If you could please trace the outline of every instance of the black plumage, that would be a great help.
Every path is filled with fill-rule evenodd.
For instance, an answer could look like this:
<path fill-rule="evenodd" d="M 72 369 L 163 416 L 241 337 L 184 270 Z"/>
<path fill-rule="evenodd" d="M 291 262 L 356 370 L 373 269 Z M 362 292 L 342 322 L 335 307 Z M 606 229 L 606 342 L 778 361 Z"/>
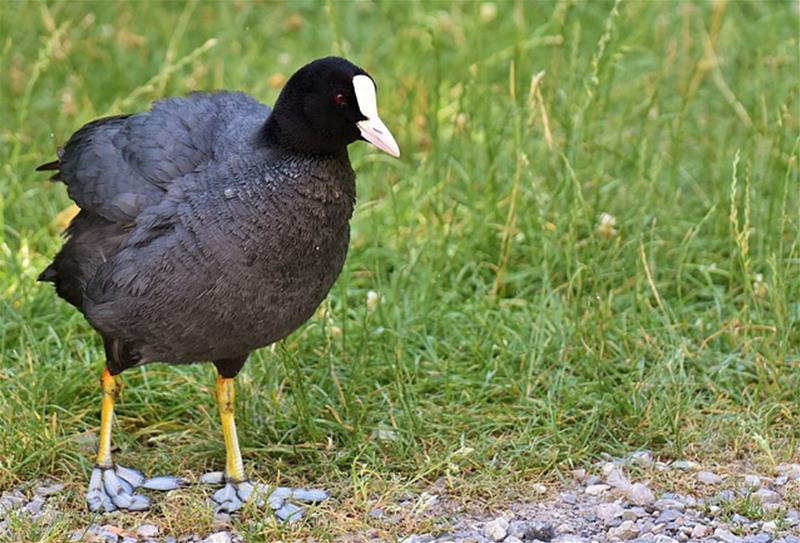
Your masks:
<path fill-rule="evenodd" d="M 105 340 L 108 368 L 113 376 L 130 367 L 155 361 L 178 364 L 212 360 L 226 378 L 236 375 L 250 352 L 285 337 L 309 318 L 327 294 L 343 267 L 349 240 L 349 223 L 357 193 L 346 147 L 364 134 L 356 124 L 365 120 L 351 81 L 364 71 L 345 60 L 331 57 L 309 64 L 291 77 L 272 110 L 245 94 L 234 92 L 199 93 L 157 101 L 149 112 L 98 119 L 77 130 L 60 152 L 59 160 L 42 165 L 39 170 L 56 170 L 54 179 L 65 182 L 69 195 L 81 210 L 67 229 L 67 242 L 39 279 L 53 282 L 59 295 L 79 309 Z"/>

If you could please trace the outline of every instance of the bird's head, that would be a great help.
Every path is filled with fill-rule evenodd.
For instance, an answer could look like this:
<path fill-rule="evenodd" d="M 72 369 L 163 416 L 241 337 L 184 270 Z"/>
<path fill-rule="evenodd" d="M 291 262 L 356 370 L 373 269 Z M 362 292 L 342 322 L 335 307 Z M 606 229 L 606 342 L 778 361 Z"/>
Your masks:
<path fill-rule="evenodd" d="M 343 151 L 349 144 L 359 139 L 366 140 L 385 152 L 399 158 L 399 148 L 391 133 L 378 116 L 375 81 L 362 69 L 343 58 L 327 57 L 312 62 L 302 67 L 290 77 L 276 102 L 270 122 L 276 124 L 282 140 L 298 151 L 316 154 L 331 154 Z"/>

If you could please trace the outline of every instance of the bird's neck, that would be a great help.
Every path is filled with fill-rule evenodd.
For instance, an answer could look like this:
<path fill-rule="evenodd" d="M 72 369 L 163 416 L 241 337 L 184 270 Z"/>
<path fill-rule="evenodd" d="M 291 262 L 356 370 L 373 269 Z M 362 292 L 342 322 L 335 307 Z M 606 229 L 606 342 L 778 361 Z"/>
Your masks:
<path fill-rule="evenodd" d="M 286 150 L 297 154 L 331 158 L 341 158 L 348 159 L 347 146 L 338 146 L 328 145 L 321 134 L 317 134 L 290 118 L 282 117 L 280 113 L 273 110 L 265 122 L 261 132 L 264 143 L 273 148 Z"/>

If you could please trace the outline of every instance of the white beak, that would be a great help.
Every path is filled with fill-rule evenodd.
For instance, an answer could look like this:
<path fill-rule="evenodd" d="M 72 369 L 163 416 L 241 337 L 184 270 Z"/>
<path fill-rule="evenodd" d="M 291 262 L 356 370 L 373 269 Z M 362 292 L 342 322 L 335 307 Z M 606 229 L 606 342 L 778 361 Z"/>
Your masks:
<path fill-rule="evenodd" d="M 385 152 L 395 157 L 400 157 L 399 146 L 390 131 L 381 120 L 377 113 L 376 90 L 373 80 L 365 75 L 358 75 L 353 78 L 353 84 L 360 111 L 366 119 L 356 123 L 363 138 Z"/>
<path fill-rule="evenodd" d="M 397 143 L 392 134 L 378 116 L 374 118 L 358 122 L 357 125 L 362 136 L 366 140 L 385 152 L 395 157 L 400 157 L 400 151 Z"/>

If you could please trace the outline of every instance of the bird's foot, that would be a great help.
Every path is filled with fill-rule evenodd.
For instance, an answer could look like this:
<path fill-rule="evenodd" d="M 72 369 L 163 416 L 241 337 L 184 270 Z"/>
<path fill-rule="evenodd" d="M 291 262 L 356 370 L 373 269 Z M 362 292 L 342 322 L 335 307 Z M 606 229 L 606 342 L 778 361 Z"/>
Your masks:
<path fill-rule="evenodd" d="M 320 503 L 331 496 L 325 490 L 282 487 L 275 487 L 246 480 L 238 482 L 227 479 L 223 472 L 213 472 L 204 475 L 200 480 L 204 483 L 223 486 L 213 494 L 212 499 L 217 511 L 228 513 L 236 511 L 242 508 L 246 502 L 251 501 L 258 507 L 269 506 L 280 520 L 292 522 L 302 519 L 303 511 L 299 504 L 311 505 Z"/>
<path fill-rule="evenodd" d="M 148 509 L 152 505 L 152 500 L 146 496 L 133 493 L 138 489 L 159 490 L 164 491 L 176 489 L 185 484 L 185 480 L 172 476 L 160 476 L 147 479 L 139 470 L 117 465 L 107 467 L 96 465 L 93 469 L 86 498 L 89 509 L 94 512 L 100 511 L 111 512 L 120 509 L 131 511 L 140 511 Z"/>

